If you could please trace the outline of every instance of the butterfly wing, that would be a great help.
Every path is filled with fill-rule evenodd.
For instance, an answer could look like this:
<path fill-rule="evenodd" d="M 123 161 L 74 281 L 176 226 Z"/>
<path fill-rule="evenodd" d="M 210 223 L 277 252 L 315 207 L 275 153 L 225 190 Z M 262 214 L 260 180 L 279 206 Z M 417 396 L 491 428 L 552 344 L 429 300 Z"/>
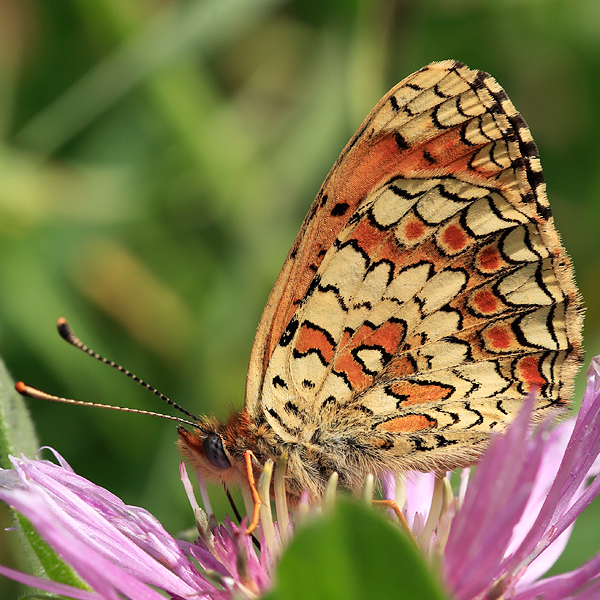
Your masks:
<path fill-rule="evenodd" d="M 250 418 L 267 422 L 282 442 L 311 444 L 327 453 L 327 444 L 355 448 L 385 468 L 445 469 L 472 462 L 492 429 L 501 428 L 514 417 L 524 395 L 535 385 L 538 389 L 538 413 L 567 402 L 581 357 L 582 310 L 570 263 L 554 227 L 536 148 L 528 128 L 500 86 L 489 75 L 449 60 L 422 68 L 392 89 L 375 107 L 339 157 L 310 208 L 267 303 L 255 338 L 248 375 L 245 410 Z"/>

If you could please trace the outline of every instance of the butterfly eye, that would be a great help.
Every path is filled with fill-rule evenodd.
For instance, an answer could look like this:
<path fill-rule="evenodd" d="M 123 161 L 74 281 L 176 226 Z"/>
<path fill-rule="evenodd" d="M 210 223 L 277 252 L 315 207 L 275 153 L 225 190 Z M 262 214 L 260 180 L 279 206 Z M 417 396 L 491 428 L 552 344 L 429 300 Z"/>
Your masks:
<path fill-rule="evenodd" d="M 211 434 L 205 438 L 203 446 L 205 456 L 212 466 L 224 470 L 231 468 L 231 464 L 225 452 L 223 445 L 221 436 L 217 434 Z"/>

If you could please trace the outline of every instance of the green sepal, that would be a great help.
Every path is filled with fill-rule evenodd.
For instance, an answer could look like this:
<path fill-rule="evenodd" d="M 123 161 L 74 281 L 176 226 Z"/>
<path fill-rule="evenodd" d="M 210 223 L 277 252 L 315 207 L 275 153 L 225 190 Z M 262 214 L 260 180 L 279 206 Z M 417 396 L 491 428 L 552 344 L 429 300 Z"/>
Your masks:
<path fill-rule="evenodd" d="M 346 499 L 337 499 L 335 511 L 316 518 L 298 531 L 282 556 L 276 571 L 273 590 L 265 596 L 265 600 L 313 600 L 320 597 L 329 600 L 363 600 L 367 598 L 393 598 L 399 600 L 443 600 L 448 598 L 442 591 L 433 570 L 428 566 L 422 554 L 400 529 L 375 510 Z"/>

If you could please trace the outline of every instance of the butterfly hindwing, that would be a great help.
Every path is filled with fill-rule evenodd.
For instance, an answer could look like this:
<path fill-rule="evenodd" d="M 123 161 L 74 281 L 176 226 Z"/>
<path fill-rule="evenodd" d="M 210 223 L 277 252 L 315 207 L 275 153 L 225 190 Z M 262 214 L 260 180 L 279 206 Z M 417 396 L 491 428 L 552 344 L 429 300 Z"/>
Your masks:
<path fill-rule="evenodd" d="M 569 261 L 553 226 L 536 147 L 525 124 L 498 84 L 488 75 L 452 61 L 431 64 L 400 83 L 382 99 L 341 154 L 312 205 L 273 290 L 257 332 L 249 371 L 245 409 L 250 418 L 264 418 L 283 442 L 327 444 L 327 433 L 350 439 L 383 468 L 443 469 L 471 462 L 492 429 L 503 427 L 515 415 L 523 396 L 535 385 L 539 390 L 538 411 L 565 403 L 581 355 L 581 308 Z"/>

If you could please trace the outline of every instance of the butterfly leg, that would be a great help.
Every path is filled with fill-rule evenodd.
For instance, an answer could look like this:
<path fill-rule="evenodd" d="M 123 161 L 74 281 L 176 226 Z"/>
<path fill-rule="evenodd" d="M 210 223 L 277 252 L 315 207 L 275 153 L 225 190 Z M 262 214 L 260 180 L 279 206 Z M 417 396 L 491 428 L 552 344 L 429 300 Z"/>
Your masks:
<path fill-rule="evenodd" d="M 254 505 L 252 519 L 246 530 L 246 535 L 250 535 L 257 527 L 259 520 L 259 515 L 261 500 L 256 487 L 253 471 L 252 459 L 256 460 L 251 450 L 245 450 L 244 455 L 247 481 L 249 485 Z"/>
<path fill-rule="evenodd" d="M 412 532 L 409 527 L 407 522 L 400 508 L 394 500 L 373 500 L 373 505 L 383 506 L 392 509 L 399 521 L 402 528 L 408 536 L 414 543 L 418 549 L 418 544 Z"/>

